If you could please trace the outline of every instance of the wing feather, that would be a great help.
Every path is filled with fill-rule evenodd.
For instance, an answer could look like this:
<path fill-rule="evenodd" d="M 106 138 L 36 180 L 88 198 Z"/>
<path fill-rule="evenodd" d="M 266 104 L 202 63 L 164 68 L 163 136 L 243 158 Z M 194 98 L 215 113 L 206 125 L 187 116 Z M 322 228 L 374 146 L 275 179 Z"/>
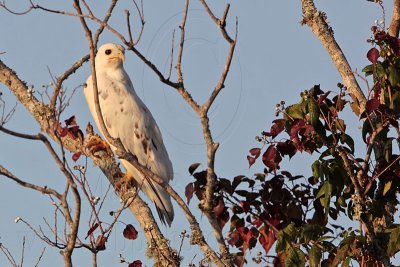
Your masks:
<path fill-rule="evenodd" d="M 98 81 L 99 100 L 102 113 L 107 129 L 112 137 L 119 138 L 126 149 L 137 157 L 140 163 L 146 166 L 156 174 L 168 182 L 173 178 L 173 168 L 163 141 L 161 133 L 151 113 L 135 92 L 129 77 L 122 67 L 114 72 L 101 72 L 97 73 Z M 144 177 L 135 167 L 125 160 L 120 160 L 124 166 L 134 177 L 137 182 L 142 185 L 142 189 L 147 196 L 156 204 L 158 212 L 162 221 L 170 224 L 174 216 L 172 204 L 169 196 L 161 186 L 153 182 L 148 178 Z M 99 129 L 99 124 L 95 109 L 93 89 L 91 78 L 90 76 L 87 81 L 87 85 L 84 91 L 88 104 L 90 110 Z"/>

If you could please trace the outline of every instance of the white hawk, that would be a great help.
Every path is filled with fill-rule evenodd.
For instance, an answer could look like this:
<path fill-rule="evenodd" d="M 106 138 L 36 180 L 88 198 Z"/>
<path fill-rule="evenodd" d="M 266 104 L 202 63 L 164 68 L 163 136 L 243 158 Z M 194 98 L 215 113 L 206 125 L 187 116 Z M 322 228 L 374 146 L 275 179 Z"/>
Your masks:
<path fill-rule="evenodd" d="M 173 179 L 173 168 L 166 149 L 164 145 L 161 133 L 150 111 L 137 95 L 130 79 L 123 67 L 124 57 L 124 48 L 118 44 L 109 43 L 101 46 L 98 50 L 95 60 L 98 92 L 101 111 L 106 127 L 110 135 L 114 138 L 120 138 L 125 149 L 137 157 L 138 161 L 167 182 Z M 174 217 L 174 213 L 173 208 L 169 194 L 159 185 L 147 178 L 132 165 L 128 161 L 121 159 L 121 163 L 125 167 L 127 174 L 122 178 L 124 183 L 133 177 L 142 190 L 155 204 L 159 215 L 162 222 L 170 225 Z M 84 91 L 84 93 L 91 113 L 100 131 L 101 129 L 95 107 L 94 94 L 94 90 L 91 76 L 88 77 Z M 111 146 L 114 151 L 115 147 Z"/>

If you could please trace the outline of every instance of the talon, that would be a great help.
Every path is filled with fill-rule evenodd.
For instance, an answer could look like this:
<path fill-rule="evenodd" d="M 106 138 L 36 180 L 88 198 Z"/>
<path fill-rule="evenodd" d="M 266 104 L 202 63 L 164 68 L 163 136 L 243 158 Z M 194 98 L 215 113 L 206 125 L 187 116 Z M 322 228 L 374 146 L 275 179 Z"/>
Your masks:
<path fill-rule="evenodd" d="M 86 146 L 92 154 L 94 154 L 99 151 L 104 150 L 102 151 L 106 151 L 107 154 L 112 155 L 111 149 L 109 143 L 97 136 L 92 136 L 89 141 L 86 145 Z"/>
<path fill-rule="evenodd" d="M 136 181 L 132 175 L 128 172 L 126 174 L 122 174 L 122 175 L 119 179 L 115 184 L 115 188 L 117 191 L 121 191 L 121 189 L 127 190 L 128 189 L 133 186 L 135 186 L 137 185 Z"/>

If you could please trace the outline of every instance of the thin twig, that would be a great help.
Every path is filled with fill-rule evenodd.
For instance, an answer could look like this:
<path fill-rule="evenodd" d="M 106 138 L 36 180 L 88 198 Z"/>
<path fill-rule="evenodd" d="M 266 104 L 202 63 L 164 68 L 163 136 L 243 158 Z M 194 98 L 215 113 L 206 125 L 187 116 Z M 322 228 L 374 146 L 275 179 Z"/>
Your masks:
<path fill-rule="evenodd" d="M 14 175 L 9 171 L 1 165 L 0 166 L 0 175 L 2 175 L 14 181 L 24 187 L 35 190 L 44 194 L 46 194 L 53 195 L 59 199 L 63 198 L 62 197 L 57 191 L 47 186 L 43 187 L 32 184 L 24 181 L 20 179 Z"/>
<path fill-rule="evenodd" d="M 18 266 L 10 251 L 9 251 L 7 247 L 5 247 L 1 242 L 0 244 L 0 249 L 6 257 L 7 259 L 10 263 L 12 265 L 15 267 L 19 267 Z"/>
<path fill-rule="evenodd" d="M 0 2 L 0 7 L 4 8 L 7 11 L 12 14 L 17 15 L 24 15 L 28 13 L 35 7 L 31 6 L 25 11 L 20 12 L 14 11 L 10 9 L 6 6 L 5 0 L 2 2 Z"/>
<path fill-rule="evenodd" d="M 173 63 L 174 51 L 174 46 L 175 32 L 175 28 L 172 33 L 171 48 L 170 59 L 171 57 L 169 71 L 167 79 L 170 80 L 172 72 Z"/>
<path fill-rule="evenodd" d="M 44 255 L 46 248 L 47 247 L 43 247 L 43 248 L 37 260 L 35 265 L 33 266 L 36 267 L 39 265 L 39 264 Z"/>
<path fill-rule="evenodd" d="M 89 55 L 85 55 L 74 63 L 71 67 L 60 76 L 57 79 L 55 85 L 54 91 L 49 103 L 50 107 L 50 108 L 55 109 L 57 99 L 59 94 L 62 87 L 63 82 L 71 75 L 76 72 L 76 70 L 80 68 L 83 64 L 89 60 Z"/>
<path fill-rule="evenodd" d="M 184 81 L 183 76 L 181 65 L 182 65 L 182 59 L 184 47 L 185 37 L 185 29 L 187 18 L 189 4 L 189 0 L 186 0 L 185 2 L 184 13 L 180 27 L 181 32 L 181 36 L 179 46 L 180 48 L 178 54 L 176 68 L 177 72 L 178 82 L 183 87 L 184 87 L 183 82 Z"/>

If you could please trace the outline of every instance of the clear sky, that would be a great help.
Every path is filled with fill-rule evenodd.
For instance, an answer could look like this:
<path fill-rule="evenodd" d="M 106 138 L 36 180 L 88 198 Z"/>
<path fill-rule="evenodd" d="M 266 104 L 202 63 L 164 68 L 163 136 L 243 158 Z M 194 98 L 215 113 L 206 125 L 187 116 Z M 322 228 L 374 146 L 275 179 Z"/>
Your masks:
<path fill-rule="evenodd" d="M 323 90 L 335 90 L 340 78 L 327 53 L 308 28 L 300 26 L 301 16 L 300 1 L 286 0 L 275 1 L 254 0 L 250 1 L 232 1 L 228 22 L 228 30 L 233 33 L 235 17 L 239 20 L 238 45 L 225 88 L 218 98 L 210 115 L 212 130 L 216 140 L 221 144 L 216 161 L 216 173 L 222 177 L 232 178 L 239 174 L 250 175 L 263 169 L 257 164 L 249 170 L 246 158 L 249 149 L 258 145 L 253 138 L 268 127 L 274 118 L 274 105 L 284 99 L 288 103 L 298 102 L 301 91 L 319 83 Z M 77 18 L 46 13 L 38 10 L 22 16 L 14 16 L 0 8 L 0 44 L 1 60 L 18 73 L 20 78 L 33 85 L 38 92 L 52 81 L 48 71 L 57 77 L 79 58 L 89 52 L 84 33 Z M 171 184 L 183 196 L 185 185 L 191 181 L 187 169 L 190 164 L 196 162 L 206 163 L 205 147 L 198 119 L 188 106 L 175 91 L 160 83 L 157 77 L 132 53 L 127 53 L 125 67 L 131 78 L 137 92 L 152 112 L 162 131 L 165 143 L 174 166 L 174 179 Z M 215 85 L 223 68 L 228 46 L 198 1 L 191 1 L 187 24 L 183 70 L 187 88 L 197 101 L 203 103 Z M 42 217 L 52 221 L 53 208 L 47 197 L 18 186 L 12 182 L 0 177 L 0 241 L 19 257 L 22 237 L 26 236 L 26 263 L 34 263 L 44 245 L 24 224 L 14 224 L 15 217 L 20 216 L 35 226 L 44 225 Z M 366 41 L 371 34 L 370 28 L 376 20 L 382 20 L 382 11 L 378 5 L 365 1 L 336 0 L 332 1 L 316 1 L 316 6 L 326 12 L 336 38 L 354 70 L 360 70 L 368 63 L 365 56 L 370 46 Z M 40 143 L 13 138 L 0 133 L 0 163 L 16 175 L 30 182 L 63 190 L 65 180 Z M 156 64 L 163 73 L 168 72 L 172 33 L 175 29 L 176 46 L 184 1 L 161 1 L 147 0 L 144 4 L 146 26 L 138 49 Z M 117 224 L 115 233 L 107 244 L 107 250 L 99 254 L 99 266 L 117 266 L 119 252 L 129 261 L 140 258 L 146 264 L 144 238 L 134 241 L 125 241 L 120 233 L 125 225 Z M 83 130 L 88 122 L 93 122 L 83 96 L 82 90 L 78 89 L 62 117 L 64 120 L 74 114 Z M 40 129 L 20 104 L 13 118 L 5 127 L 27 133 L 37 133 Z M 174 246 L 178 248 L 179 232 L 188 227 L 179 209 L 175 207 L 177 215 L 172 227 L 164 230 Z M 76 87 L 83 84 L 90 73 L 89 66 L 86 64 L 64 83 L 69 94 Z M 92 187 L 100 197 L 106 192 L 108 183 L 105 177 L 95 168 L 90 168 L 89 173 Z M 132 1 L 120 1 L 111 24 L 125 33 L 124 9 L 130 9 L 134 15 Z M 313 161 L 308 155 L 304 155 L 286 165 L 292 173 L 310 174 L 309 163 Z M 47 248 L 41 266 L 61 266 L 62 260 L 55 249 Z M 35 1 L 43 6 L 61 10 L 72 10 L 72 1 Z M 195 263 L 202 258 L 201 253 L 186 242 L 182 253 L 187 264 L 196 254 Z M 74 260 L 75 266 L 89 266 L 91 259 L 90 253 L 76 250 Z M 119 206 L 118 198 L 113 193 L 108 196 L 103 216 L 107 220 L 108 211 Z M 29 4 L 27 0 L 7 1 L 8 6 L 15 11 L 25 11 Z M 349 132 L 359 134 L 360 124 L 349 111 Z M 16 101 L 1 84 L 0 89 L 6 102 L 6 109 L 10 109 Z M 97 15 L 101 17 L 109 1 L 92 1 Z M 216 15 L 222 14 L 226 1 L 220 1 L 216 4 L 209 2 Z M 117 38 L 106 30 L 99 43 L 118 42 Z M 125 212 L 122 221 L 138 225 L 130 212 Z M 84 217 L 80 235 L 84 239 L 88 227 Z M 197 217 L 203 226 L 208 223 L 198 212 Z M 392 11 L 388 0 L 386 12 L 388 20 Z M 0 266 L 6 266 L 6 258 L 0 254 Z M 190 205 L 193 210 L 197 209 L 195 200 Z M 82 157 L 78 164 L 85 163 Z M 212 240 L 211 234 L 205 235 Z"/>

